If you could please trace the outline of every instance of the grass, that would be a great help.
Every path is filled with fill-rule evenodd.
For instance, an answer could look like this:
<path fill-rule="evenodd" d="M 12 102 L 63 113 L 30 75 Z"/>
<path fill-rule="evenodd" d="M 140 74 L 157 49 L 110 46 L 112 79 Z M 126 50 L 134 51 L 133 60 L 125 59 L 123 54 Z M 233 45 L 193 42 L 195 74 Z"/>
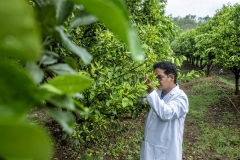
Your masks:
<path fill-rule="evenodd" d="M 197 137 L 198 142 L 199 150 L 204 153 L 209 157 L 214 158 L 222 158 L 223 156 L 229 158 L 239 158 L 240 156 L 239 149 L 239 137 L 237 134 L 237 130 L 233 130 L 226 126 L 221 125 L 217 126 L 212 126 L 205 123 L 201 123 L 203 124 L 200 124 L 201 136 Z"/>
<path fill-rule="evenodd" d="M 235 82 L 233 81 L 228 80 L 220 77 L 219 80 L 219 81 L 224 83 L 233 88 L 235 88 Z"/>
<path fill-rule="evenodd" d="M 187 116 L 186 121 L 186 126 L 187 134 L 185 131 L 184 148 L 184 154 L 186 159 L 195 159 L 200 158 L 207 159 L 211 158 L 228 159 L 236 159 L 240 158 L 240 137 L 239 139 L 240 131 L 238 125 L 236 122 L 240 115 L 233 113 L 222 105 L 221 106 L 221 102 L 225 96 L 226 96 L 224 92 L 230 92 L 225 88 L 223 89 L 216 86 L 211 77 L 209 78 L 203 78 L 194 82 L 191 82 L 195 84 L 191 89 L 189 97 L 190 106 L 190 110 Z M 223 80 L 221 78 L 221 83 Z M 229 99 L 224 99 L 226 101 Z M 194 127 L 191 126 L 194 125 Z"/>
<path fill-rule="evenodd" d="M 218 102 L 221 97 L 222 95 L 223 97 L 221 90 L 217 88 L 206 80 L 201 80 L 203 81 L 197 81 L 193 83 L 197 83 L 192 87 L 191 91 L 191 95 L 189 97 L 189 101 L 190 107 L 188 116 L 196 120 L 201 120 L 205 115 L 208 112 L 207 107 L 208 106 Z"/>

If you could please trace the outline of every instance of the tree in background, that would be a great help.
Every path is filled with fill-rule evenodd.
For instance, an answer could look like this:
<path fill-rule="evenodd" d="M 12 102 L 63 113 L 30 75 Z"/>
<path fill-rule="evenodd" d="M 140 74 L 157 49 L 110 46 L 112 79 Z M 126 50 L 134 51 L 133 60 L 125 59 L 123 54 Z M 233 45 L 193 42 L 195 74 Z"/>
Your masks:
<path fill-rule="evenodd" d="M 196 52 L 195 43 L 196 43 L 195 40 L 196 32 L 193 28 L 192 30 L 188 30 L 185 32 L 181 33 L 179 37 L 178 37 L 172 42 L 171 47 L 173 51 L 174 52 L 179 55 L 181 55 L 186 56 L 188 61 L 191 61 L 192 64 L 197 63 L 198 59 L 194 56 L 195 50 Z"/>
<path fill-rule="evenodd" d="M 240 66 L 240 40 L 239 42 L 240 32 L 239 28 L 240 24 L 240 5 L 238 4 L 233 5 L 227 4 L 229 5 L 224 5 L 221 10 L 219 10 L 216 14 L 216 18 L 214 19 L 219 25 L 214 27 L 213 29 L 213 33 L 215 36 L 217 46 L 219 49 L 217 53 L 216 51 L 216 56 L 215 63 L 220 65 L 227 69 L 231 70 L 235 76 L 235 95 L 239 94 L 239 88 Z"/>
<path fill-rule="evenodd" d="M 190 47 L 184 42 L 190 39 L 186 37 L 187 34 L 183 33 L 177 38 L 173 41 L 171 45 L 174 52 L 184 54 L 190 56 L 187 52 L 190 48 L 198 48 L 195 51 L 193 56 L 200 58 L 200 64 L 203 68 L 206 64 L 206 72 L 208 77 L 213 66 L 214 65 L 219 65 L 226 69 L 230 69 L 235 76 L 235 94 L 239 94 L 239 76 L 240 72 L 239 67 L 240 62 L 239 53 L 239 38 L 240 34 L 239 29 L 240 22 L 239 17 L 239 4 L 232 5 L 230 4 L 224 6 L 219 10 L 216 13 L 208 22 L 200 25 L 196 28 L 195 35 L 189 36 L 195 39 L 196 43 L 192 43 Z"/>
<path fill-rule="evenodd" d="M 196 38 L 195 36 L 196 46 L 197 49 L 194 55 L 200 58 L 200 68 L 202 69 L 206 68 L 205 69 L 206 76 L 209 76 L 214 65 L 213 64 L 215 57 L 215 52 L 217 52 L 216 41 L 214 36 L 212 33 L 212 29 L 215 24 L 217 27 L 217 24 L 210 20 L 208 23 L 203 23 L 199 25 L 196 29 Z"/>
<path fill-rule="evenodd" d="M 190 14 L 183 17 L 180 16 L 176 17 L 171 17 L 176 25 L 180 27 L 182 30 L 184 32 L 191 29 L 194 29 L 199 25 L 203 23 L 209 22 L 210 18 L 209 16 L 203 17 L 198 17 L 198 19 L 196 15 L 192 15 Z"/>
<path fill-rule="evenodd" d="M 215 58 L 216 51 L 217 51 L 215 46 L 215 42 L 212 34 L 204 33 L 205 34 L 201 34 L 195 37 L 196 44 L 196 48 L 197 48 L 195 53 L 194 54 L 195 57 L 199 57 L 200 61 L 200 67 L 202 70 L 205 66 L 206 68 L 205 70 L 206 76 L 209 76 L 211 71 L 213 67 L 213 62 Z"/>
<path fill-rule="evenodd" d="M 212 18 L 208 16 L 208 15 L 204 17 L 199 17 L 197 18 L 198 24 L 206 23 Z"/>

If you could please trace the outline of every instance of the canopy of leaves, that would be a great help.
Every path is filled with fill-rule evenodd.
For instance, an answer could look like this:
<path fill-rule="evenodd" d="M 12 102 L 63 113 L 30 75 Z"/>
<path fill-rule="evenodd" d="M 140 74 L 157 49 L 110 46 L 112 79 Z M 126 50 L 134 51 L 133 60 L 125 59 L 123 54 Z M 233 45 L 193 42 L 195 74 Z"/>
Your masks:
<path fill-rule="evenodd" d="M 240 17 L 239 13 L 240 9 L 240 5 L 238 3 L 233 5 L 229 4 L 225 5 L 219 10 L 217 10 L 216 14 L 206 23 L 199 25 L 195 30 L 196 33 L 188 36 L 184 33 L 182 34 L 176 39 L 171 44 L 173 51 L 179 54 L 183 54 L 187 56 L 191 57 L 190 51 L 193 53 L 192 56 L 195 59 L 199 59 L 206 62 L 208 69 L 212 63 L 219 65 L 227 69 L 229 69 L 234 73 L 236 82 L 236 94 L 238 94 L 239 87 L 238 86 L 238 82 L 240 74 L 240 49 L 239 38 L 240 34 L 239 30 L 240 22 Z M 196 43 L 190 43 L 195 42 Z"/>

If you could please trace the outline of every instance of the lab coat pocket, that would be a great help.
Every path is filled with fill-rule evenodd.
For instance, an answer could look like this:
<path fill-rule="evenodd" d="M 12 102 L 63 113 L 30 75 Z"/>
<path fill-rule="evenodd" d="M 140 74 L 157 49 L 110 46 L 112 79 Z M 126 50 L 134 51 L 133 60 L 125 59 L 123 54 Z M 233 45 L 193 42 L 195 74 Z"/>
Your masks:
<path fill-rule="evenodd" d="M 152 146 L 153 152 L 153 156 L 154 160 L 166 160 L 167 156 L 166 147 L 159 146 L 153 145 Z"/>

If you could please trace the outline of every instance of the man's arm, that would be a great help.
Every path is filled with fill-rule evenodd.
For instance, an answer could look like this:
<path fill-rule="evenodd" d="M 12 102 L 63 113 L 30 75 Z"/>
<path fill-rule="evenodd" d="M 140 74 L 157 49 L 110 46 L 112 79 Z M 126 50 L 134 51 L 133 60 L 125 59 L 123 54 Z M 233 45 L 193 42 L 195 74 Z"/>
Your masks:
<path fill-rule="evenodd" d="M 167 121 L 172 119 L 176 119 L 187 114 L 188 110 L 188 100 L 186 96 L 184 95 L 182 95 L 176 96 L 176 99 L 174 99 L 166 103 L 162 100 L 159 97 L 158 93 L 154 90 L 147 96 L 147 100 L 154 111 L 162 120 Z"/>

